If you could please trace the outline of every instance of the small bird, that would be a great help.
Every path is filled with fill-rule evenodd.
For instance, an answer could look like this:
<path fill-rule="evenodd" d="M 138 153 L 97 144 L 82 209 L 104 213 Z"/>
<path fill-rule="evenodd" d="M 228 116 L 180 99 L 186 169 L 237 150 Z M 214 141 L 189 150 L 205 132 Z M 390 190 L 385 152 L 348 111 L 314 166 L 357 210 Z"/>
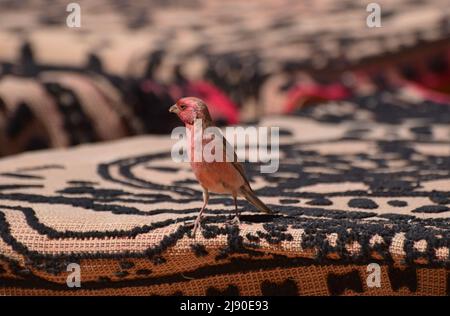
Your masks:
<path fill-rule="evenodd" d="M 232 159 L 224 159 L 221 161 L 214 161 L 208 162 L 203 159 L 203 154 L 199 161 L 195 161 L 193 152 L 194 150 L 194 125 L 196 121 L 201 120 L 202 145 L 204 146 L 209 143 L 213 139 L 203 136 L 204 129 L 214 126 L 206 104 L 200 99 L 193 97 L 185 97 L 180 99 L 173 105 L 169 108 L 169 112 L 177 114 L 188 130 L 188 142 L 187 147 L 191 150 L 190 163 L 193 171 L 196 177 L 203 189 L 203 205 L 195 221 L 192 235 L 195 237 L 196 232 L 200 224 L 202 215 L 208 203 L 209 197 L 209 192 L 221 194 L 231 194 L 234 199 L 236 216 L 233 221 L 239 223 L 239 215 L 237 205 L 237 196 L 243 197 L 259 210 L 266 213 L 274 213 L 256 195 L 252 189 L 247 179 L 242 165 L 237 161 L 237 157 L 233 149 L 231 150 L 234 156 Z M 223 136 L 223 158 L 227 155 L 227 147 L 231 146 Z"/>

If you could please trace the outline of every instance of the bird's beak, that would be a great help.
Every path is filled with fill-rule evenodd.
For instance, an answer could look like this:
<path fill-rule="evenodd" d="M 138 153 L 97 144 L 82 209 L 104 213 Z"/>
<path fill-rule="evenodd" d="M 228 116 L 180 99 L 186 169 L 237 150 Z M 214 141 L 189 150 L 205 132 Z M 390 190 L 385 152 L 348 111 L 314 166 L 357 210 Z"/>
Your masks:
<path fill-rule="evenodd" d="M 176 105 L 172 105 L 169 109 L 169 112 L 177 114 L 179 113 L 179 110 L 177 106 Z"/>

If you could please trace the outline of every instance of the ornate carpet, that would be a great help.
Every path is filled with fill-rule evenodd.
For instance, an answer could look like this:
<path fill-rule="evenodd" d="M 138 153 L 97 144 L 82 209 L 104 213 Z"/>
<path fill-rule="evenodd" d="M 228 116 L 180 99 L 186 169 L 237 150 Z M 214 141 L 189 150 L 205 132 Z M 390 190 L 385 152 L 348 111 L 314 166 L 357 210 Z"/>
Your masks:
<path fill-rule="evenodd" d="M 201 205 L 201 192 L 187 163 L 174 163 L 169 153 L 174 141 L 167 136 L 144 136 L 68 149 L 47 150 L 7 157 L 0 160 L 0 295 L 343 295 L 444 295 L 450 292 L 449 256 L 450 170 L 450 106 L 414 100 L 398 91 L 306 108 L 294 116 L 267 117 L 260 125 L 280 127 L 280 165 L 277 174 L 260 174 L 258 164 L 245 164 L 247 172 L 257 195 L 279 214 L 273 215 L 260 214 L 245 201 L 238 201 L 242 213 L 240 226 L 227 224 L 233 209 L 233 199 L 216 195 L 211 198 L 201 230 L 194 240 L 190 235 L 193 222 Z M 66 283 L 69 263 L 79 264 L 81 271 L 81 287 L 69 288 Z M 367 282 L 372 272 L 371 262 L 380 266 L 379 288 Z"/>
<path fill-rule="evenodd" d="M 450 89 L 450 8 L 445 0 L 377 0 L 382 9 L 382 28 L 371 28 L 366 25 L 368 1 L 351 0 L 339 1 L 317 0 L 312 4 L 308 1 L 286 0 L 228 1 L 226 5 L 221 1 L 206 0 L 134 1 L 116 0 L 78 1 L 82 12 L 82 28 L 68 28 L 67 23 L 67 1 L 53 0 L 51 7 L 46 0 L 5 1 L 0 1 L 1 18 L 0 23 L 0 157 L 36 149 L 58 148 L 99 141 L 106 141 L 147 133 L 167 134 L 180 122 L 166 110 L 182 96 L 193 95 L 208 101 L 214 119 L 219 123 L 252 122 L 264 115 L 289 112 L 294 108 L 324 100 L 334 100 L 399 85 L 414 84 L 424 93 L 432 94 L 428 89 L 449 94 Z M 230 103 L 234 103 L 237 109 L 230 111 Z"/>

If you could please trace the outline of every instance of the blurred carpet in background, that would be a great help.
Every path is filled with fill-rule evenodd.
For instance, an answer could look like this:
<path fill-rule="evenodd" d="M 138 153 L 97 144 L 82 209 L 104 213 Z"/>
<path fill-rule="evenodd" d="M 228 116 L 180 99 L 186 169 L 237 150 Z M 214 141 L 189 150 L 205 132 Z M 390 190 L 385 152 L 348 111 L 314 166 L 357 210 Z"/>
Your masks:
<path fill-rule="evenodd" d="M 166 1 L 78 1 L 81 7 L 81 29 L 72 29 L 66 26 L 66 1 L 19 1 L 2 0 L 0 24 L 0 156 L 29 150 L 51 147 L 62 147 L 146 133 L 167 133 L 180 123 L 166 110 L 179 97 L 189 95 L 201 97 L 210 105 L 214 119 L 221 125 L 256 121 L 266 114 L 291 112 L 299 108 L 326 100 L 344 100 L 354 96 L 371 94 L 400 87 L 415 90 L 415 94 L 435 102 L 450 103 L 450 8 L 446 0 L 389 0 L 377 1 L 382 7 L 382 28 L 366 27 L 367 1 L 302 1 L 294 0 L 272 1 L 267 0 L 235 1 L 176 0 Z"/>

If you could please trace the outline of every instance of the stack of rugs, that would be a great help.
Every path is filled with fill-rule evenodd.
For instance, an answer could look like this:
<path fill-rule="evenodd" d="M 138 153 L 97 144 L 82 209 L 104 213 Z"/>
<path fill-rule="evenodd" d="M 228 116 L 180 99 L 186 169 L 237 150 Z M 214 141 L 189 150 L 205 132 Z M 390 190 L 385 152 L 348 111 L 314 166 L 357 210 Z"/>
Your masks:
<path fill-rule="evenodd" d="M 227 224 L 234 207 L 231 198 L 212 195 L 201 229 L 195 239 L 190 236 L 192 224 L 201 206 L 201 191 L 187 163 L 173 163 L 170 153 L 174 141 L 167 136 L 141 136 L 98 144 L 81 145 L 70 149 L 54 149 L 6 157 L 0 160 L 0 295 L 371 295 L 450 295 L 449 247 L 450 240 L 450 105 L 420 99 L 404 91 L 399 90 L 352 98 L 341 102 L 330 102 L 298 111 L 295 115 L 266 117 L 260 125 L 280 127 L 280 165 L 277 173 L 261 174 L 258 164 L 244 164 L 256 193 L 279 214 L 271 215 L 261 214 L 244 201 L 238 201 L 242 213 L 240 226 Z M 66 283 L 69 273 L 66 268 L 72 263 L 79 264 L 81 271 L 81 286 L 70 288 Z M 370 281 L 380 267 L 379 284 Z"/>

